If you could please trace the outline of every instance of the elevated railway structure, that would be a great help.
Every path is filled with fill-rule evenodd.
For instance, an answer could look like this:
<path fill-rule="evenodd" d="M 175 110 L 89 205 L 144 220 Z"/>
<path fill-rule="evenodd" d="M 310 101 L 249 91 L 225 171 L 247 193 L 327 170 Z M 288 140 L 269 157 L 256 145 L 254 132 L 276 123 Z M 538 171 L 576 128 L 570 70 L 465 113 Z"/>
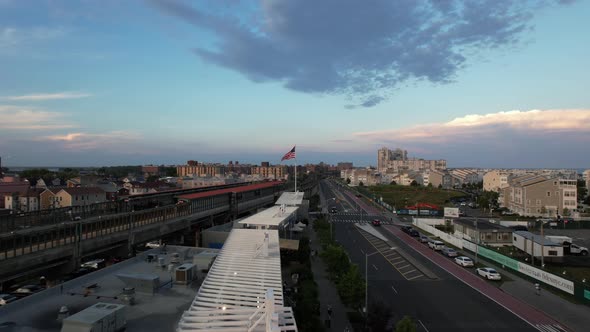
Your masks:
<path fill-rule="evenodd" d="M 176 204 L 144 210 L 120 213 L 75 221 L 67 221 L 6 232 L 0 234 L 0 284 L 27 275 L 33 275 L 42 271 L 60 273 L 69 272 L 79 267 L 82 259 L 108 251 L 116 251 L 119 257 L 133 254 L 135 246 L 173 234 L 192 236 L 198 241 L 200 231 L 218 222 L 225 222 L 256 211 L 260 208 L 272 205 L 283 191 L 283 182 L 265 182 L 243 186 L 224 188 L 203 192 L 175 195 Z"/>

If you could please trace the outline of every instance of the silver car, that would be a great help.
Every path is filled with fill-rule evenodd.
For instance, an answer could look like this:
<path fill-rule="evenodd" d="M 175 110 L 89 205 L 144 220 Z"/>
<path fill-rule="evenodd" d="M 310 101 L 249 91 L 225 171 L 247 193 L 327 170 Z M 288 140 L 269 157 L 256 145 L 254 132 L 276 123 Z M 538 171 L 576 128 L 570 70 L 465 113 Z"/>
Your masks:
<path fill-rule="evenodd" d="M 487 267 L 483 267 L 485 268 L 480 268 L 476 269 L 477 274 L 489 280 L 501 280 L 501 276 L 495 269 Z"/>
<path fill-rule="evenodd" d="M 465 267 L 473 267 L 474 265 L 474 263 L 472 259 L 468 257 L 464 256 L 458 256 L 460 257 L 456 257 L 454 260 L 457 264 L 462 266 Z"/>
<path fill-rule="evenodd" d="M 457 251 L 449 247 L 446 246 L 441 249 L 441 253 L 446 256 L 451 257 L 457 257 L 458 255 Z"/>

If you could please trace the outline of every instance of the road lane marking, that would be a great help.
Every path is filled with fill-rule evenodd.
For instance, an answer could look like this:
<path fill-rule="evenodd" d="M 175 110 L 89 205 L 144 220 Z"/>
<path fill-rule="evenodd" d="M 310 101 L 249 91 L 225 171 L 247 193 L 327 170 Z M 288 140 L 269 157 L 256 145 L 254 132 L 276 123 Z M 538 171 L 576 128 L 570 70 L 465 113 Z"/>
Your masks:
<path fill-rule="evenodd" d="M 373 266 L 375 270 L 379 270 L 378 269 L 373 263 L 372 266 Z"/>
<path fill-rule="evenodd" d="M 395 289 L 393 285 L 392 284 L 391 288 L 397 295 L 398 293 L 399 292 Z"/>
<path fill-rule="evenodd" d="M 419 320 L 418 321 L 424 329 L 426 332 L 430 332 L 429 331 L 422 322 L 423 321 Z"/>
<path fill-rule="evenodd" d="M 410 266 L 411 265 L 407 264 L 401 267 L 397 267 L 398 269 L 399 270 Z"/>
<path fill-rule="evenodd" d="M 363 255 L 365 254 L 365 253 L 361 248 L 360 250 Z"/>
<path fill-rule="evenodd" d="M 404 274 L 408 274 L 416 271 L 416 269 L 412 269 L 412 270 L 402 273 Z"/>
<path fill-rule="evenodd" d="M 410 278 L 406 278 L 408 281 L 411 280 L 424 276 L 421 274 L 418 275 Z"/>

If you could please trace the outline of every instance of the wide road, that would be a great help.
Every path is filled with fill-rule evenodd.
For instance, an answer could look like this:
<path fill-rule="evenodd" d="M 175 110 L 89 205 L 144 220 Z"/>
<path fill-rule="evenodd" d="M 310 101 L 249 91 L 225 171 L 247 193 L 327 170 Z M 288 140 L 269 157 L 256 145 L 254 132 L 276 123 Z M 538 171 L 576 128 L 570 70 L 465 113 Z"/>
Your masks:
<path fill-rule="evenodd" d="M 369 310 L 373 311 L 376 305 L 385 305 L 392 309 L 394 322 L 406 315 L 413 317 L 418 324 L 419 331 L 536 331 L 533 326 L 482 294 L 419 253 L 387 229 L 394 229 L 399 232 L 398 226 L 384 225 L 378 230 L 389 239 L 387 243 L 359 229 L 354 223 L 354 219 L 361 220 L 359 211 L 363 213 L 363 220 L 369 221 L 376 218 L 390 224 L 398 220 L 388 220 L 375 208 L 358 201 L 346 191 L 326 181 L 322 181 L 321 187 L 327 206 L 338 208 L 338 215 L 333 217 L 334 238 L 344 246 L 353 262 L 358 265 L 364 273 L 365 263 L 365 253 L 381 252 L 368 258 Z M 539 330 L 560 331 L 548 322 L 538 326 Z M 464 272 L 475 278 L 471 268 Z M 452 264 L 451 260 L 437 254 L 440 258 Z M 488 287 L 497 287 L 480 279 Z M 426 247 L 413 239 L 415 244 Z M 391 246 L 398 249 L 391 250 Z"/>

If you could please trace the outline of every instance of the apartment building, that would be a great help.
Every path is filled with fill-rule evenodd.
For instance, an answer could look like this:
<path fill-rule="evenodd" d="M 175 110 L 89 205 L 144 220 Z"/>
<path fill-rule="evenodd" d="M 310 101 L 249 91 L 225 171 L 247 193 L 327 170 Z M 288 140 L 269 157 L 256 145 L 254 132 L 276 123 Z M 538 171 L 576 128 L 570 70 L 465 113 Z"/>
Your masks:
<path fill-rule="evenodd" d="M 20 212 L 31 212 L 40 210 L 40 194 L 46 189 L 42 188 L 29 188 L 21 192 L 16 192 L 10 195 L 5 195 L 4 199 L 5 201 L 5 208 L 13 210 Z"/>
<path fill-rule="evenodd" d="M 590 169 L 588 169 L 583 172 L 583 179 L 585 183 L 586 188 L 590 191 Z"/>
<path fill-rule="evenodd" d="M 456 182 L 463 184 L 475 184 L 479 182 L 481 180 L 477 172 L 475 172 L 469 169 L 454 169 L 450 170 L 450 172 L 457 180 Z"/>
<path fill-rule="evenodd" d="M 511 175 L 509 172 L 502 170 L 493 170 L 486 173 L 483 177 L 483 190 L 487 191 L 491 191 L 500 192 L 501 189 L 505 188 L 509 185 L 508 181 Z"/>
<path fill-rule="evenodd" d="M 509 180 L 509 185 L 501 190 L 501 198 L 499 201 L 501 205 L 523 216 L 541 216 L 554 217 L 568 215 L 577 207 L 577 185 L 576 180 L 553 178 L 541 175 L 523 175 Z"/>
<path fill-rule="evenodd" d="M 440 170 L 443 170 L 447 168 L 446 160 L 429 160 L 417 158 L 408 158 L 406 150 L 397 149 L 395 150 L 390 150 L 385 147 L 382 148 L 377 151 L 377 170 L 382 173 L 385 173 L 391 170 L 395 172 L 406 171 Z"/>
<path fill-rule="evenodd" d="M 251 167 L 251 174 L 255 176 L 257 175 L 264 179 L 282 180 L 287 178 L 287 166 L 283 165 L 276 165 L 272 166 L 268 163 L 262 163 L 261 166 L 255 166 Z"/>
<path fill-rule="evenodd" d="M 349 169 L 341 171 L 341 178 L 346 179 L 350 179 L 350 184 L 354 186 L 358 185 L 362 182 L 366 186 L 375 185 L 381 183 L 381 175 L 373 169 L 369 168 L 364 169 Z"/>

